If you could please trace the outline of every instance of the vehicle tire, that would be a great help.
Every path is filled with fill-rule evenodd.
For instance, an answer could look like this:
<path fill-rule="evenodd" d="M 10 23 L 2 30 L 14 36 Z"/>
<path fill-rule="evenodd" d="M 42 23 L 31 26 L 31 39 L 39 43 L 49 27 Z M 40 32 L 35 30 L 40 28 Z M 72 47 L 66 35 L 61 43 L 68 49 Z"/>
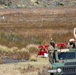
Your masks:
<path fill-rule="evenodd" d="M 50 75 L 54 75 L 54 73 L 50 73 Z"/>

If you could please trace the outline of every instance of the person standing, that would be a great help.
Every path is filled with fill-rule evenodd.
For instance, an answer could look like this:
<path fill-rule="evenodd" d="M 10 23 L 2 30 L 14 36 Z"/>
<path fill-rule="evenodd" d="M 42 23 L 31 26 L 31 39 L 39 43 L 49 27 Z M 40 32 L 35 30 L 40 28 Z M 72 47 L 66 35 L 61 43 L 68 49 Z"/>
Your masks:
<path fill-rule="evenodd" d="M 50 45 L 54 47 L 55 49 L 55 43 L 51 37 Z"/>
<path fill-rule="evenodd" d="M 51 64 L 54 63 L 54 53 L 55 43 L 51 37 L 51 39 L 50 44 L 48 48 L 48 53 L 49 61 Z"/>

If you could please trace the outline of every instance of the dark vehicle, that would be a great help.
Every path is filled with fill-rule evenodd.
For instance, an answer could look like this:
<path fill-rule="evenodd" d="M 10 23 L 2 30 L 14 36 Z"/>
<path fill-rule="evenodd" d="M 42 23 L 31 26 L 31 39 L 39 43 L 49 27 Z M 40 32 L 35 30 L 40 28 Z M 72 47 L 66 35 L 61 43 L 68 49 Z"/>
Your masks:
<path fill-rule="evenodd" d="M 54 51 L 54 58 L 53 56 L 54 61 L 50 66 L 48 69 L 48 71 L 50 74 L 51 75 L 76 75 L 76 49 L 66 49 L 63 51 L 58 51 L 56 48 Z"/>

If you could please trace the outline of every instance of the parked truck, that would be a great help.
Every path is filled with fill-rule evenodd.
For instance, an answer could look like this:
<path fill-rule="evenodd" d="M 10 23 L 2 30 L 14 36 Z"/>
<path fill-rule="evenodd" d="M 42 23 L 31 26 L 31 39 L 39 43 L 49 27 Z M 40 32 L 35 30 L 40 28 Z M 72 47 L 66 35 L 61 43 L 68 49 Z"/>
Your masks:
<path fill-rule="evenodd" d="M 49 52 L 49 58 L 50 56 L 52 57 L 51 61 L 53 61 L 49 63 L 51 63 L 49 67 L 48 66 L 48 71 L 50 74 L 51 75 L 76 75 L 76 48 L 69 48 L 65 49 L 61 49 L 63 50 L 55 49 L 54 50 L 52 54 Z M 76 28 L 74 28 L 74 36 L 76 39 Z M 52 55 L 53 56 L 51 56 L 51 55 Z"/>
<path fill-rule="evenodd" d="M 76 49 L 68 49 L 66 52 L 65 50 L 61 52 L 57 52 L 59 51 L 56 49 L 54 51 L 54 59 L 53 57 L 54 61 L 50 66 L 49 65 L 48 71 L 50 74 L 51 75 L 76 75 Z"/>

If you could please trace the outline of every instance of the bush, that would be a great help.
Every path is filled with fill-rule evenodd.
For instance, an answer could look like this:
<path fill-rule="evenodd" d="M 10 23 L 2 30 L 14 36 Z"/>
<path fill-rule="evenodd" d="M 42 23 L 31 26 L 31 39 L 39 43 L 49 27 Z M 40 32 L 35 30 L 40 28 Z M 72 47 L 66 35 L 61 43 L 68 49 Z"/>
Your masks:
<path fill-rule="evenodd" d="M 27 45 L 26 48 L 28 51 L 29 49 L 29 53 L 37 53 L 39 50 L 38 45 L 30 44 L 31 45 Z"/>
<path fill-rule="evenodd" d="M 3 64 L 3 62 L 1 58 L 0 60 L 0 64 Z"/>
<path fill-rule="evenodd" d="M 30 55 L 28 51 L 23 51 L 19 50 L 17 51 L 16 51 L 12 54 L 11 54 L 10 58 L 20 60 L 28 60 L 30 57 Z"/>
<path fill-rule="evenodd" d="M 64 4 L 60 2 L 57 2 L 57 5 L 64 6 Z"/>
<path fill-rule="evenodd" d="M 37 61 L 37 57 L 33 56 L 31 56 L 30 59 L 30 61 Z"/>

